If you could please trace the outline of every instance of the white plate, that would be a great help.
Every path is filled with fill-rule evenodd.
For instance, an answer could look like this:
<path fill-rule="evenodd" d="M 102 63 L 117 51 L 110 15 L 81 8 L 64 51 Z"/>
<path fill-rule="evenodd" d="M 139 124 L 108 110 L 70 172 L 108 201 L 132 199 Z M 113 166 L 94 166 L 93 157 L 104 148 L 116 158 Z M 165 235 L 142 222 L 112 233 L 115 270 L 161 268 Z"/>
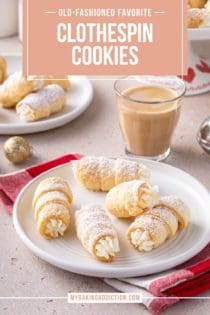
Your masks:
<path fill-rule="evenodd" d="M 191 40 L 210 40 L 210 27 L 208 28 L 191 29 L 188 29 L 188 39 Z"/>
<path fill-rule="evenodd" d="M 63 110 L 56 114 L 49 117 L 49 118 L 34 122 L 29 123 L 21 121 L 15 111 L 16 110 L 10 109 L 11 110 L 0 108 L 0 135 L 9 135 L 24 134 L 35 133 L 52 129 L 62 126 L 68 123 L 83 113 L 87 109 L 91 102 L 93 97 L 93 89 L 90 80 L 85 76 L 70 76 L 72 86 L 67 95 L 67 104 Z M 11 57 L 11 56 L 6 58 L 9 66 L 9 72 L 13 73 L 21 70 L 21 62 L 22 58 L 17 56 Z"/>
<path fill-rule="evenodd" d="M 64 238 L 48 241 L 43 239 L 36 231 L 36 225 L 33 218 L 33 212 L 31 208 L 31 202 L 35 188 L 40 181 L 49 176 L 60 176 L 68 180 L 74 195 L 74 201 L 73 206 L 74 210 L 78 209 L 89 202 L 104 203 L 105 193 L 96 193 L 86 190 L 75 181 L 70 164 L 58 167 L 43 174 L 29 184 L 20 194 L 14 206 L 14 226 L 20 238 L 31 251 L 49 263 L 66 270 L 90 276 L 105 277 L 131 277 L 155 273 L 171 268 L 189 259 L 196 254 L 206 246 L 210 239 L 210 196 L 207 190 L 196 180 L 185 172 L 165 164 L 155 162 L 145 161 L 143 162 L 151 169 L 153 182 L 159 185 L 161 194 L 175 194 L 181 198 L 187 203 L 191 210 L 191 220 L 187 229 L 179 233 L 171 240 L 166 242 L 165 244 L 149 253 L 142 254 L 134 250 L 127 241 L 125 234 L 128 226 L 128 222 L 113 217 L 113 222 L 118 232 L 121 249 L 114 262 L 110 264 L 98 262 L 89 255 L 82 247 L 76 236 L 73 219 L 70 229 L 67 233 Z"/>

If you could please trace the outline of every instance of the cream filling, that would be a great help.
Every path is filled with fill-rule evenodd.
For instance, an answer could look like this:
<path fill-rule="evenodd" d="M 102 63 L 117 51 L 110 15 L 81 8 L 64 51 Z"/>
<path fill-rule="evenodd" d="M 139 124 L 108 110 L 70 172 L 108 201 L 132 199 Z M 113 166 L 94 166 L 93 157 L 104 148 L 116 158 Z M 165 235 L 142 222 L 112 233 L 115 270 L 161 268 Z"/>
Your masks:
<path fill-rule="evenodd" d="M 27 106 L 23 105 L 21 105 L 18 109 L 17 107 L 17 112 L 20 116 L 20 119 L 26 121 L 33 121 L 35 120 L 35 116 L 33 111 Z"/>
<path fill-rule="evenodd" d="M 109 256 L 114 257 L 116 252 L 119 252 L 119 243 L 117 239 L 115 238 L 107 237 L 104 239 L 99 240 L 96 246 L 95 247 L 96 251 L 96 255 L 99 257 L 105 257 L 103 258 L 108 259 L 111 257 Z"/>
<path fill-rule="evenodd" d="M 46 234 L 49 234 L 52 238 L 56 238 L 60 236 L 61 235 L 62 237 L 66 229 L 66 224 L 64 224 L 62 220 L 50 219 L 46 226 Z"/>
<path fill-rule="evenodd" d="M 156 186 L 153 186 L 149 188 L 143 188 L 143 193 L 141 198 L 143 202 L 147 208 L 152 208 L 155 204 L 157 200 L 159 192 L 159 190 L 158 186 L 154 185 Z"/>
<path fill-rule="evenodd" d="M 135 231 L 131 233 L 131 242 L 134 246 L 136 248 L 140 251 L 143 251 L 148 252 L 152 250 L 154 246 L 154 242 L 152 241 L 148 232 L 146 231 L 142 232 L 140 229 L 136 229 Z"/>

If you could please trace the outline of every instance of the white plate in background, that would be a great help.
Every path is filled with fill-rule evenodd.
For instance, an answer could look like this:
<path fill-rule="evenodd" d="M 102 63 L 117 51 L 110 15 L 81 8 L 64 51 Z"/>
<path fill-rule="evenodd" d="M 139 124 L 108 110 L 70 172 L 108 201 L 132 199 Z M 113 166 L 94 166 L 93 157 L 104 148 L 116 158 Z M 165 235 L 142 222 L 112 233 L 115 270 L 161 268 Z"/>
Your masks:
<path fill-rule="evenodd" d="M 206 28 L 202 28 L 188 29 L 188 39 L 191 40 L 210 40 L 210 27 Z"/>
<path fill-rule="evenodd" d="M 143 161 L 151 170 L 152 176 L 152 182 L 159 185 L 161 194 L 166 195 L 174 194 L 183 199 L 191 210 L 191 219 L 189 225 L 185 230 L 178 232 L 174 238 L 168 241 L 160 247 L 148 253 L 140 253 L 132 248 L 126 238 L 126 231 L 129 224 L 126 220 L 122 220 L 112 217 L 114 225 L 118 233 L 121 250 L 117 255 L 115 261 L 111 263 L 103 263 L 97 261 L 85 251 L 76 236 L 73 215 L 70 229 L 63 238 L 48 241 L 44 239 L 37 233 L 31 203 L 35 189 L 40 181 L 49 176 L 60 176 L 68 181 L 73 192 L 74 198 L 73 207 L 74 211 L 83 205 L 94 202 L 104 204 L 105 197 L 106 193 L 97 193 L 89 191 L 84 188 L 75 181 L 72 171 L 71 164 L 64 165 L 51 170 L 43 174 L 28 184 L 18 197 L 14 206 L 14 225 L 17 232 L 22 241 L 32 252 L 51 264 L 66 270 L 84 275 L 102 277 L 130 277 L 141 276 L 159 272 L 166 270 L 184 262 L 194 256 L 206 246 L 210 240 L 210 196 L 207 190 L 195 179 L 186 173 L 169 165 L 156 162 Z"/>
<path fill-rule="evenodd" d="M 85 76 L 69 76 L 71 83 L 71 89 L 67 93 L 67 103 L 64 109 L 58 113 L 53 115 L 48 118 L 44 119 L 34 122 L 24 122 L 20 120 L 14 109 L 5 109 L 0 107 L 0 135 L 8 135 L 27 134 L 40 132 L 57 128 L 64 125 L 68 123 L 79 116 L 87 109 L 91 102 L 93 97 L 93 88 L 91 83 L 89 79 Z M 22 58 L 17 56 L 10 56 L 6 58 L 8 63 L 9 73 L 13 73 L 17 71 L 21 71 Z"/>

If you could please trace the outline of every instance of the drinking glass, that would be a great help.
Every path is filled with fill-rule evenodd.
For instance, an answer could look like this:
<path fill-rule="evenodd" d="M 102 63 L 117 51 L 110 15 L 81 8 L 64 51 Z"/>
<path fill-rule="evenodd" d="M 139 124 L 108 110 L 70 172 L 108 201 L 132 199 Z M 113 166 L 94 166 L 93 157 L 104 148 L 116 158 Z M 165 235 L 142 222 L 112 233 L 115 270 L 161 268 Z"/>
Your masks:
<path fill-rule="evenodd" d="M 185 93 L 186 89 L 184 81 L 175 76 L 128 76 L 117 80 L 114 85 L 117 101 L 120 125 L 125 145 L 125 150 L 127 154 L 159 161 L 166 159 L 170 153 L 171 141 L 180 116 L 181 106 L 181 101 Z"/>

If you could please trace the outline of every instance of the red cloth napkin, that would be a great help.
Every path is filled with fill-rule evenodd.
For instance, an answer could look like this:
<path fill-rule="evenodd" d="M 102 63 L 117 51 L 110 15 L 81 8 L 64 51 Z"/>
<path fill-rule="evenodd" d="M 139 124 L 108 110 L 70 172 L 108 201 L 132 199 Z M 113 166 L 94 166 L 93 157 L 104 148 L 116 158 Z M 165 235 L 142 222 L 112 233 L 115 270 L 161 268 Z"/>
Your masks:
<path fill-rule="evenodd" d="M 104 279 L 104 281 L 119 291 L 128 292 L 138 292 L 142 294 L 143 300 L 143 304 L 155 315 L 159 313 L 167 307 L 181 300 L 182 298 L 191 297 L 210 289 L 210 243 L 203 251 L 187 262 L 171 270 L 166 271 L 166 272 L 144 277 L 121 279 Z M 50 169 L 63 164 L 71 162 L 73 160 L 79 159 L 83 156 L 79 154 L 69 154 L 50 161 L 45 162 L 11 174 L 4 175 L 0 175 L 0 201 L 4 207 L 10 214 L 12 213 L 13 205 L 19 193 L 26 184 L 31 180 L 42 173 Z"/>
<path fill-rule="evenodd" d="M 79 159 L 83 156 L 79 154 L 69 154 L 58 158 L 32 166 L 20 171 L 13 173 L 5 175 L 0 175 L 0 202 L 7 211 L 11 214 L 13 209 L 13 205 L 19 193 L 22 189 L 28 182 L 42 173 L 48 170 L 57 166 L 71 162 L 73 160 Z"/>
<path fill-rule="evenodd" d="M 170 270 L 149 276 L 121 279 L 105 279 L 105 282 L 121 292 L 137 292 L 142 294 L 143 303 L 153 315 L 157 315 L 166 308 L 182 300 L 182 299 L 195 296 L 205 291 L 210 290 L 210 242 L 205 249 L 204 249 L 197 255 L 185 263 Z"/>

